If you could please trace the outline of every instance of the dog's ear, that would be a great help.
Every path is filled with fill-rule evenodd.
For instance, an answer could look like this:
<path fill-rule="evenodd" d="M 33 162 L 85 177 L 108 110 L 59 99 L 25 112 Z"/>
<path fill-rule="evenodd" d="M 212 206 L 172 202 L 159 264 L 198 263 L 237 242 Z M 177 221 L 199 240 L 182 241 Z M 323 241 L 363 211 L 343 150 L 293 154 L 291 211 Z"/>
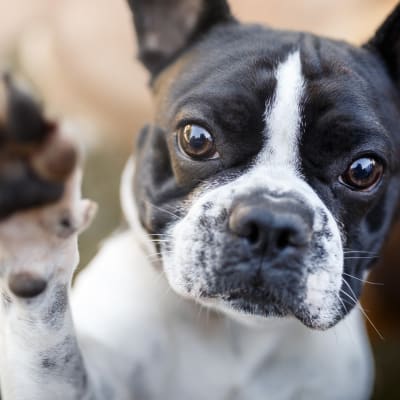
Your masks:
<path fill-rule="evenodd" d="M 139 47 L 139 58 L 154 77 L 159 72 L 180 53 L 209 29 L 216 24 L 233 21 L 228 4 L 225 0 L 127 0 L 132 11 Z"/>
<path fill-rule="evenodd" d="M 400 85 L 400 4 L 398 4 L 394 10 L 377 31 L 375 35 L 366 45 L 366 47 L 378 52 L 385 62 L 389 72 L 395 81 Z"/>

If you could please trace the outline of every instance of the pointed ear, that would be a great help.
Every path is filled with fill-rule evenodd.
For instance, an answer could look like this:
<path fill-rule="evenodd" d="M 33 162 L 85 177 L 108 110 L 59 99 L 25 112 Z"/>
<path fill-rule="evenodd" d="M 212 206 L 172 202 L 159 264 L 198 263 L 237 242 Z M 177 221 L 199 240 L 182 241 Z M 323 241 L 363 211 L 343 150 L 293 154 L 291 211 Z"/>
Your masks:
<path fill-rule="evenodd" d="M 396 7 L 386 20 L 377 31 L 375 35 L 366 45 L 366 47 L 378 52 L 385 62 L 391 75 L 396 82 L 400 85 L 400 3 Z"/>
<path fill-rule="evenodd" d="M 139 47 L 139 58 L 154 77 L 180 53 L 209 29 L 215 25 L 226 22 L 233 21 L 228 4 L 225 0 L 127 0 L 132 11 Z"/>

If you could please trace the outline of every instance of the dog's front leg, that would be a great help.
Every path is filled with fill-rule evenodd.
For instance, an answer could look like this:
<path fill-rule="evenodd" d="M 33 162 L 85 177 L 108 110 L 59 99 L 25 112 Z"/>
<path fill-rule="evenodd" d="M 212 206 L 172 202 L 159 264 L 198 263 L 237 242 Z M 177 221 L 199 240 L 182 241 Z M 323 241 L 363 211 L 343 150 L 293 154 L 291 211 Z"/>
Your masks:
<path fill-rule="evenodd" d="M 73 271 L 78 262 L 78 252 L 77 241 L 78 234 L 90 220 L 94 208 L 91 202 L 79 198 L 79 174 L 75 173 L 68 183 L 64 196 L 57 204 L 25 212 L 19 212 L 0 223 L 1 323 L 2 340 L 0 349 L 1 365 L 0 371 L 2 400 L 96 400 L 127 399 L 127 383 L 123 381 L 124 371 L 117 370 L 122 358 L 108 350 L 105 346 L 88 338 L 78 337 L 73 323 L 69 301 L 69 294 Z M 93 309 L 94 314 L 102 311 Z"/>
<path fill-rule="evenodd" d="M 47 123 L 40 115 L 40 111 L 30 99 L 17 91 L 8 82 L 8 106 L 5 121 L 0 121 L 0 332 L 0 361 L 1 391 L 3 400 L 19 400 L 126 399 L 111 362 L 117 358 L 112 354 L 107 354 L 100 344 L 91 344 L 86 353 L 82 353 L 72 320 L 69 302 L 69 293 L 73 272 L 78 262 L 78 234 L 89 223 L 94 208 L 91 202 L 80 199 L 80 174 L 76 167 L 76 152 L 73 146 L 62 137 L 56 125 Z"/>
<path fill-rule="evenodd" d="M 92 208 L 89 202 L 81 201 L 78 194 L 79 178 L 76 172 L 68 183 L 64 196 L 57 204 L 23 212 L 18 212 L 0 223 L 1 284 L 2 306 L 2 339 L 1 391 L 4 399 L 85 399 L 91 391 L 83 359 L 76 338 L 68 302 L 70 284 L 73 271 L 78 261 L 77 242 L 78 230 L 89 220 Z"/>

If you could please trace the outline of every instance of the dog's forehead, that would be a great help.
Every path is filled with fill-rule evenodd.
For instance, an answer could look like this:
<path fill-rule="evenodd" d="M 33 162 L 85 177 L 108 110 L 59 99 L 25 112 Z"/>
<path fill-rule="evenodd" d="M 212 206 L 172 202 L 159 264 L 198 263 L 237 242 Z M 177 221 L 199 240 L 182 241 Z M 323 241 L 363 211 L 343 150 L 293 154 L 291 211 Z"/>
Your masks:
<path fill-rule="evenodd" d="M 238 25 L 215 29 L 201 41 L 188 50 L 169 68 L 161 75 L 155 85 L 156 96 L 160 99 L 157 116 L 159 125 L 167 132 L 173 133 L 177 125 L 183 121 L 202 123 L 216 134 L 217 145 L 224 160 L 225 167 L 232 165 L 247 165 L 255 160 L 267 146 L 276 147 L 278 143 L 289 152 L 295 149 L 296 161 L 329 169 L 332 163 L 337 163 L 337 169 L 345 168 L 355 155 L 378 151 L 378 156 L 389 159 L 387 163 L 395 165 L 397 157 L 398 123 L 400 104 L 399 96 L 382 63 L 376 55 L 366 49 L 304 33 L 279 31 L 256 26 Z M 304 176 L 315 175 L 307 169 Z"/>
<path fill-rule="evenodd" d="M 161 86 L 168 82 L 169 113 L 173 114 L 179 112 L 182 107 L 205 107 L 214 101 L 228 110 L 230 105 L 249 104 L 256 112 L 261 113 L 262 106 L 273 98 L 276 84 L 276 74 L 278 66 L 288 58 L 289 54 L 299 51 L 305 85 L 304 100 L 314 101 L 317 97 L 317 103 L 341 107 L 342 114 L 354 114 L 355 110 L 376 109 L 373 99 L 386 92 L 393 91 L 393 85 L 385 77 L 384 68 L 370 52 L 344 43 L 318 37 L 310 34 L 272 30 L 257 26 L 237 25 L 215 29 L 196 45 L 184 54 L 173 67 L 160 77 Z M 173 75 L 171 79 L 161 79 L 167 75 Z"/>
<path fill-rule="evenodd" d="M 296 50 L 301 50 L 301 58 L 308 79 L 312 79 L 317 76 L 341 73 L 340 65 L 347 65 L 349 69 L 356 59 L 355 54 L 360 50 L 343 43 L 329 40 L 304 33 L 280 31 L 250 25 L 234 25 L 232 26 L 216 27 L 198 43 L 188 49 L 177 61 L 179 68 L 172 68 L 177 74 L 174 78 L 172 96 L 178 97 L 193 89 L 194 84 L 209 89 L 217 83 L 222 86 L 230 82 L 234 82 L 250 89 L 264 81 L 273 78 L 274 72 L 278 64 L 284 61 L 290 53 Z"/>

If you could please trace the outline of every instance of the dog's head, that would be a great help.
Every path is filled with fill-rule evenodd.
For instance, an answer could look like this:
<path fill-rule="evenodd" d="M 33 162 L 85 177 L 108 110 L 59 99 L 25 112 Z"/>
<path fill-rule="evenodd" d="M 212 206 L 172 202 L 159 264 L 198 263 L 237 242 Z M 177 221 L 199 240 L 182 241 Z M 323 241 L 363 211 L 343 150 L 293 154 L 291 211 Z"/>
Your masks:
<path fill-rule="evenodd" d="M 155 241 L 161 256 L 162 267 L 172 288 L 181 295 L 233 314 L 256 316 L 294 316 L 310 328 L 325 329 L 335 324 L 351 310 L 360 294 L 363 277 L 378 253 L 393 220 L 399 199 L 400 125 L 400 5 L 367 45 L 358 47 L 308 34 L 273 30 L 257 26 L 240 24 L 231 16 L 227 2 L 220 0 L 130 0 L 137 32 L 141 60 L 151 73 L 156 109 L 154 123 L 143 129 L 138 142 L 133 190 L 142 224 Z"/>

